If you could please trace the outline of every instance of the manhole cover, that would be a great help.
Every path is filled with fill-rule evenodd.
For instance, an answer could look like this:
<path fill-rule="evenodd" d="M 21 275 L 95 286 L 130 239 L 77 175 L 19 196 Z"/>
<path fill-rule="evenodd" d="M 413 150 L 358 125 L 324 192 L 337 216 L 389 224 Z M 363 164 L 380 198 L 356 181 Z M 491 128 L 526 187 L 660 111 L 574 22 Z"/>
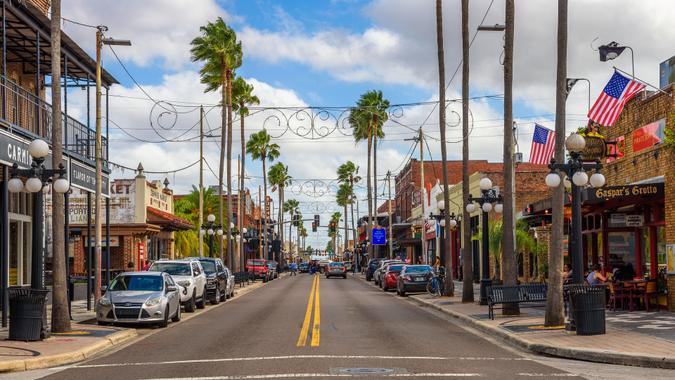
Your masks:
<path fill-rule="evenodd" d="M 393 373 L 395 369 L 389 368 L 342 368 L 338 370 L 339 373 L 350 374 L 378 374 Z"/>

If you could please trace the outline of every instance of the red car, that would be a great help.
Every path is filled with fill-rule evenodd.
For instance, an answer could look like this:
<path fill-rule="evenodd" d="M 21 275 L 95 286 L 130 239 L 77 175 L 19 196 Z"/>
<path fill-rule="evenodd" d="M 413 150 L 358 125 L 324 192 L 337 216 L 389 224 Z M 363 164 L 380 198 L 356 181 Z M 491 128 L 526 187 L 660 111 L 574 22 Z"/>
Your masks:
<path fill-rule="evenodd" d="M 267 266 L 267 260 L 261 259 L 249 259 L 246 263 L 246 271 L 253 274 L 254 280 L 259 278 L 263 280 L 263 282 L 267 282 L 270 278 L 269 277 L 269 270 Z"/>
<path fill-rule="evenodd" d="M 395 289 L 397 285 L 397 280 L 400 273 L 402 269 L 405 264 L 393 264 L 388 266 L 387 270 L 382 278 L 381 285 L 382 290 L 386 292 L 390 289 Z"/>

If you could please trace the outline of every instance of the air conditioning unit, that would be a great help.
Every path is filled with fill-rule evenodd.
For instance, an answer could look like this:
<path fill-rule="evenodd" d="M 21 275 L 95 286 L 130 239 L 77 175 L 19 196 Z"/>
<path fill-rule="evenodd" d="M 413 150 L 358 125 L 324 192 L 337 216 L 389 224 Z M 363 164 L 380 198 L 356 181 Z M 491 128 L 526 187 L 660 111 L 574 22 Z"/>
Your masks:
<path fill-rule="evenodd" d="M 662 90 L 670 85 L 670 84 L 675 83 L 675 55 L 669 59 L 665 61 L 660 64 L 660 79 L 659 86 Z"/>

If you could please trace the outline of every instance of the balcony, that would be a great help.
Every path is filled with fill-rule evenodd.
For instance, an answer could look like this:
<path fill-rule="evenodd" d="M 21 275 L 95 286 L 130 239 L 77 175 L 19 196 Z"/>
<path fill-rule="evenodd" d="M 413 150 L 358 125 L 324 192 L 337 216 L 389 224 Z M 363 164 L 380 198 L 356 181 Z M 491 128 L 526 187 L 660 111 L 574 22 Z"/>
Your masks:
<path fill-rule="evenodd" d="M 29 91 L 8 79 L 0 76 L 0 100 L 1 104 L 0 109 L 0 116 L 5 128 L 30 140 L 40 138 L 51 141 L 52 125 L 52 106 Z M 62 113 L 63 120 L 62 127 L 62 141 L 64 152 L 70 155 L 76 155 L 87 160 L 95 161 L 95 131 L 71 117 Z M 104 137 L 102 141 L 103 159 L 107 157 L 108 142 Z"/>

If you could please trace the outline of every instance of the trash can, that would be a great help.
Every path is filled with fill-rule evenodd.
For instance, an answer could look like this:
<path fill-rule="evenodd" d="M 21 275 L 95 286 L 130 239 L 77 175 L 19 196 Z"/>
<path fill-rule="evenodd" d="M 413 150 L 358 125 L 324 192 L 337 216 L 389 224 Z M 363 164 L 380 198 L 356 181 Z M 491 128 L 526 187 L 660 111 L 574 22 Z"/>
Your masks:
<path fill-rule="evenodd" d="M 10 320 L 9 331 L 9 339 L 23 341 L 36 341 L 41 340 L 41 334 L 45 300 L 49 290 L 41 290 L 18 287 L 11 287 L 8 289 L 9 297 Z"/>
<path fill-rule="evenodd" d="M 606 330 L 605 325 L 605 286 L 574 285 L 568 288 L 569 292 L 571 314 L 573 317 L 577 335 L 596 335 L 605 334 Z"/>

